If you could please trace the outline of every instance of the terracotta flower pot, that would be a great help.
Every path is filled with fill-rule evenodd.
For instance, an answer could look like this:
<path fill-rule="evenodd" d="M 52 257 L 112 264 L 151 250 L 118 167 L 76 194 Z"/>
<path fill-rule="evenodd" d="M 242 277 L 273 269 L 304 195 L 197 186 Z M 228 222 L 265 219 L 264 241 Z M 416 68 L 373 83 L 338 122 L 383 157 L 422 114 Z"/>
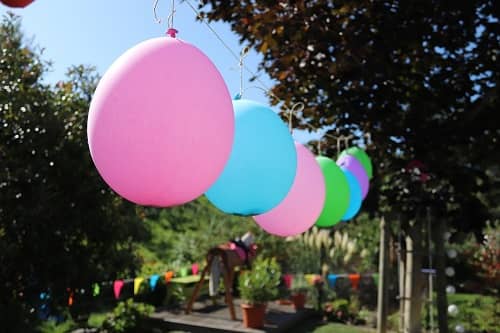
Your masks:
<path fill-rule="evenodd" d="M 241 304 L 243 315 L 243 322 L 245 327 L 250 328 L 260 328 L 264 326 L 264 320 L 266 308 L 266 304 Z"/>
<path fill-rule="evenodd" d="M 293 294 L 291 295 L 291 299 L 294 305 L 295 310 L 299 310 L 303 309 L 306 301 L 306 295 L 303 293 L 296 293 L 298 294 Z"/>
<path fill-rule="evenodd" d="M 33 2 L 35 0 L 0 0 L 0 2 L 6 5 L 7 6 L 15 8 L 21 8 L 25 7 Z"/>

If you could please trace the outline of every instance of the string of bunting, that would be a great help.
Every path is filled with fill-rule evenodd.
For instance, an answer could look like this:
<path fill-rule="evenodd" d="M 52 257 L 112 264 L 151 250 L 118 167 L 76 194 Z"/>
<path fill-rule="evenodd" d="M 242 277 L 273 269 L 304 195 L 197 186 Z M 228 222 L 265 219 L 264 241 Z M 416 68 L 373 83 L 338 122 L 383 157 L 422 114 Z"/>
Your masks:
<path fill-rule="evenodd" d="M 112 286 L 113 295 L 115 299 L 119 299 L 122 293 L 123 287 L 129 284 L 133 284 L 133 294 L 134 296 L 139 294 L 142 286 L 148 283 L 150 291 L 154 291 L 159 282 L 161 281 L 167 284 L 174 282 L 180 282 L 182 278 L 199 276 L 199 263 L 195 263 L 191 265 L 191 275 L 189 275 L 189 268 L 185 267 L 179 269 L 177 276 L 173 270 L 166 271 L 164 274 L 152 274 L 149 278 L 141 277 L 122 279 L 117 279 L 113 281 L 96 282 L 91 285 L 89 289 L 92 296 L 97 297 L 102 294 L 102 288 L 108 286 Z M 68 296 L 68 306 L 72 306 L 74 304 L 76 296 L 86 294 L 87 291 L 83 288 L 67 288 Z M 45 291 L 40 294 L 40 300 L 48 299 L 46 295 L 48 295 Z"/>
<path fill-rule="evenodd" d="M 352 288 L 358 291 L 363 277 L 371 277 L 376 286 L 378 283 L 379 273 L 367 273 L 359 274 L 361 273 L 349 274 L 333 274 L 331 273 L 326 276 L 327 283 L 330 288 L 334 289 L 339 279 L 348 279 L 351 283 Z M 308 284 L 312 286 L 318 283 L 323 282 L 322 276 L 318 274 L 305 274 L 304 277 Z M 282 278 L 285 285 L 289 290 L 292 286 L 293 280 L 296 275 L 290 274 L 284 274 Z"/>

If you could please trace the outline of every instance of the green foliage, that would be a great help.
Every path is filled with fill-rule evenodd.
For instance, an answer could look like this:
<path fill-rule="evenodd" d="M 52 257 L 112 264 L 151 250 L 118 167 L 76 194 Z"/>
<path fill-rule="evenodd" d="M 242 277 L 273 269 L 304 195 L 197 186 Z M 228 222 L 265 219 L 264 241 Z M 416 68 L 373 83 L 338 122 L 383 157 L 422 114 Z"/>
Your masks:
<path fill-rule="evenodd" d="M 43 322 L 37 327 L 37 332 L 40 333 L 64 333 L 69 332 L 77 328 L 76 324 L 71 320 L 67 320 L 61 323 L 57 323 L 56 321 L 52 320 L 48 320 Z"/>
<path fill-rule="evenodd" d="M 340 298 L 332 301 L 328 302 L 323 305 L 323 310 L 325 315 L 328 320 L 332 321 L 347 322 L 349 319 L 349 300 Z"/>
<path fill-rule="evenodd" d="M 251 270 L 242 272 L 239 278 L 239 288 L 241 297 L 243 301 L 249 304 L 259 304 L 266 303 L 274 299 L 278 296 L 278 287 L 280 283 L 281 273 L 281 269 L 275 258 L 267 259 L 257 258 L 253 264 Z"/>
<path fill-rule="evenodd" d="M 98 313 L 91 313 L 89 316 L 87 323 L 89 327 L 98 328 L 102 326 L 104 322 L 110 315 L 110 313 L 108 312 L 100 312 Z"/>
<path fill-rule="evenodd" d="M 206 253 L 210 248 L 234 238 L 239 237 L 249 230 L 258 235 L 257 226 L 248 218 L 238 217 L 224 214 L 211 205 L 204 196 L 194 201 L 182 206 L 165 209 L 159 209 L 149 208 L 145 210 L 145 224 L 150 231 L 151 238 L 138 244 L 138 254 L 142 262 L 141 274 L 145 275 L 162 272 L 172 268 L 178 271 L 181 267 L 188 266 L 195 262 L 202 263 L 205 259 Z"/>
<path fill-rule="evenodd" d="M 453 266 L 457 272 L 450 282 L 455 285 L 459 285 L 461 290 L 465 292 L 475 293 L 479 292 L 493 294 L 498 292 L 498 259 L 500 256 L 500 224 L 497 220 L 493 222 L 487 222 L 486 227 L 482 230 L 482 235 L 478 236 L 471 233 L 454 233 L 453 242 L 447 245 L 447 250 L 455 250 L 457 254 L 456 258 L 448 258 L 448 264 Z"/>
<path fill-rule="evenodd" d="M 378 270 L 378 263 L 380 235 L 379 220 L 380 219 L 370 218 L 367 213 L 362 213 L 353 220 L 348 223 L 342 224 L 339 230 L 347 234 L 349 238 L 355 240 L 359 253 L 359 260 L 356 266 L 358 272 L 368 272 Z"/>
<path fill-rule="evenodd" d="M 361 306 L 359 298 L 355 295 L 351 295 L 349 299 L 337 298 L 332 301 L 324 303 L 323 308 L 325 315 L 329 320 L 347 323 L 347 322 L 354 323 L 358 323 L 364 319 L 359 316 L 361 310 Z"/>
<path fill-rule="evenodd" d="M 288 270 L 293 273 L 315 273 L 320 271 L 320 252 L 318 248 L 309 246 L 307 243 L 297 238 L 293 238 L 288 241 L 285 245 L 291 258 L 288 262 Z"/>
<path fill-rule="evenodd" d="M 458 324 L 464 326 L 466 332 L 476 333 L 485 332 L 494 332 L 498 330 L 498 319 L 500 315 L 500 303 L 495 297 L 472 294 L 455 294 L 451 295 L 448 295 L 448 304 L 455 304 L 459 310 L 457 317 L 449 317 L 450 332 L 454 331 L 454 327 Z"/>
<path fill-rule="evenodd" d="M 290 290 L 294 293 L 303 293 L 308 291 L 312 288 L 311 287 L 305 278 L 306 277 L 302 274 L 295 274 L 292 281 Z"/>
<path fill-rule="evenodd" d="M 313 227 L 313 228 L 298 236 L 288 239 L 292 242 L 298 242 L 305 246 L 305 251 L 309 252 L 318 264 L 323 250 L 325 254 L 323 265 L 327 271 L 344 272 L 351 272 L 358 271 L 358 268 L 364 254 L 358 247 L 357 240 L 345 232 L 335 231 Z"/>
<path fill-rule="evenodd" d="M 172 307 L 180 306 L 182 304 L 186 301 L 188 297 L 187 292 L 183 286 L 182 284 L 170 284 L 168 289 L 168 293 L 166 301 L 166 305 Z M 191 294 L 190 292 L 189 297 Z"/>
<path fill-rule="evenodd" d="M 500 304 L 496 296 L 488 296 L 477 294 L 453 294 L 448 296 L 448 304 L 455 304 L 459 311 L 457 317 L 448 316 L 449 331 L 454 333 L 456 324 L 464 326 L 466 332 L 474 333 L 491 332 L 496 332 L 498 329 L 498 317 L 500 313 Z M 389 318 L 388 328 L 391 330 L 397 330 L 399 325 L 399 312 L 394 312 Z M 424 328 L 429 322 L 428 313 L 427 309 L 423 309 L 422 324 Z M 433 320 L 437 324 L 437 311 L 434 307 Z"/>
<path fill-rule="evenodd" d="M 142 322 L 154 312 L 154 307 L 150 305 L 141 303 L 134 303 L 132 299 L 126 300 L 128 301 L 118 303 L 111 316 L 104 321 L 102 327 L 106 332 L 113 333 L 126 333 L 143 332 Z"/>
<path fill-rule="evenodd" d="M 354 326 L 338 324 L 336 323 L 332 323 L 330 324 L 322 325 L 311 331 L 309 332 L 314 333 L 328 333 L 332 332 L 339 333 L 360 333 L 375 332 L 371 330 L 367 330 L 364 328 L 359 328 Z"/>
<path fill-rule="evenodd" d="M 442 218 L 447 218 L 460 230 L 480 230 L 497 206 L 499 196 L 495 186 L 498 182 L 497 154 L 500 131 L 497 126 L 498 94 L 498 40 L 497 27 L 499 18 L 496 2 L 491 0 L 445 2 L 437 0 L 427 0 L 418 2 L 322 0 L 289 2 L 204 0 L 201 6 L 209 20 L 219 20 L 230 23 L 242 42 L 253 48 L 263 56 L 260 66 L 274 81 L 272 103 L 283 105 L 283 110 L 299 100 L 307 105 L 294 122 L 300 128 L 320 128 L 333 135 L 322 140 L 323 154 L 336 157 L 337 135 L 353 135 L 356 143 L 365 145 L 374 165 L 374 177 L 370 183 L 371 190 L 363 207 L 374 212 L 384 210 L 413 218 L 421 206 L 431 205 Z M 419 170 L 404 170 L 409 161 L 421 160 L 426 167 Z M 365 140 L 364 134 L 371 134 L 371 140 Z"/>
<path fill-rule="evenodd" d="M 68 78 L 54 87 L 43 84 L 43 76 L 49 65 L 40 58 L 41 50 L 26 43 L 21 32 L 19 18 L 11 14 L 5 14 L 0 24 L 0 133 L 0 222 L 0 279 L 5 286 L 0 291 L 0 307 L 4 306 L 7 302 L 18 303 L 25 319 L 31 326 L 36 325 L 36 319 L 29 314 L 40 292 L 50 290 L 54 309 L 67 304 L 66 288 L 87 288 L 92 282 L 112 279 L 117 274 L 130 274 L 136 267 L 133 241 L 148 235 L 136 215 L 135 206 L 118 198 L 100 178 L 89 156 L 85 129 L 90 97 L 98 79 L 93 70 L 82 66 L 74 67 L 68 71 Z M 0 322 L 7 322 L 5 311 L 0 311 Z"/>

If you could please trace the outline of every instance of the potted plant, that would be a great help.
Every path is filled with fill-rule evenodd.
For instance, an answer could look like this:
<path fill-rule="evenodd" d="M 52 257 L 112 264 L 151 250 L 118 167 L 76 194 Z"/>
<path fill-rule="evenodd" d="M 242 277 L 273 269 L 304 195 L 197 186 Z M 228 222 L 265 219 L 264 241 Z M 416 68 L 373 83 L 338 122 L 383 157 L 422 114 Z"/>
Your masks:
<path fill-rule="evenodd" d="M 275 299 L 278 295 L 278 287 L 280 282 L 281 270 L 275 259 L 271 259 L 258 259 L 254 262 L 250 271 L 246 271 L 241 274 L 239 278 L 239 288 L 241 297 L 243 301 L 241 305 L 242 309 L 244 326 L 250 328 L 259 328 L 264 326 L 264 319 L 267 302 Z"/>
<path fill-rule="evenodd" d="M 307 282 L 303 274 L 298 274 L 294 276 L 291 285 L 291 294 L 290 299 L 292 300 L 295 310 L 299 310 L 303 309 L 305 304 L 306 300 L 307 291 L 309 290 L 310 286 Z"/>

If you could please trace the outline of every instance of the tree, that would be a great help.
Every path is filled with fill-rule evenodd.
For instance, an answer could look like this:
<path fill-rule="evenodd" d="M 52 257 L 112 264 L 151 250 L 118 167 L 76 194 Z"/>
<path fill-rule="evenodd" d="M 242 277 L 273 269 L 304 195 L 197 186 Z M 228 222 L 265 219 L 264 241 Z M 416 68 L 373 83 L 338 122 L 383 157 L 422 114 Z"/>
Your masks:
<path fill-rule="evenodd" d="M 263 55 L 261 67 L 276 82 L 271 91 L 288 105 L 302 100 L 307 108 L 293 121 L 300 128 L 314 127 L 327 129 L 329 134 L 355 135 L 357 143 L 365 143 L 375 166 L 375 173 L 367 203 L 371 211 L 401 217 L 406 243 L 418 253 L 422 228 L 421 217 L 429 206 L 435 218 L 445 220 L 459 230 L 480 232 L 486 220 L 492 217 L 498 193 L 491 190 L 498 182 L 498 156 L 500 131 L 497 125 L 498 95 L 499 62 L 498 3 L 490 0 L 464 1 L 414 1 L 324 0 L 291 2 L 258 0 L 235 1 L 205 0 L 200 7 L 208 19 L 228 21 L 243 43 L 247 43 Z M 327 136 L 324 140 L 329 145 L 323 153 L 335 157 L 336 142 Z M 419 272 L 419 261 L 410 271 Z M 421 173 L 427 173 L 428 181 L 422 181 Z M 371 140 L 366 141 L 363 134 L 370 134 Z"/>
<path fill-rule="evenodd" d="M 85 122 L 91 94 L 98 78 L 92 71 L 81 66 L 70 69 L 68 80 L 52 87 L 43 83 L 43 75 L 49 65 L 40 58 L 40 52 L 37 48 L 26 45 L 20 30 L 20 19 L 8 13 L 0 23 L 0 162 L 0 279 L 3 285 L 0 295 L 0 322 L 15 331 L 27 331 L 18 327 L 20 320 L 31 327 L 34 321 L 29 315 L 41 292 L 50 292 L 55 305 L 67 305 L 68 289 L 89 288 L 92 282 L 108 280 L 136 268 L 131 243 L 142 230 L 133 205 L 125 202 L 115 195 L 101 179 L 92 164 L 86 143 Z M 14 307 L 22 312 L 16 317 L 11 315 Z"/>

